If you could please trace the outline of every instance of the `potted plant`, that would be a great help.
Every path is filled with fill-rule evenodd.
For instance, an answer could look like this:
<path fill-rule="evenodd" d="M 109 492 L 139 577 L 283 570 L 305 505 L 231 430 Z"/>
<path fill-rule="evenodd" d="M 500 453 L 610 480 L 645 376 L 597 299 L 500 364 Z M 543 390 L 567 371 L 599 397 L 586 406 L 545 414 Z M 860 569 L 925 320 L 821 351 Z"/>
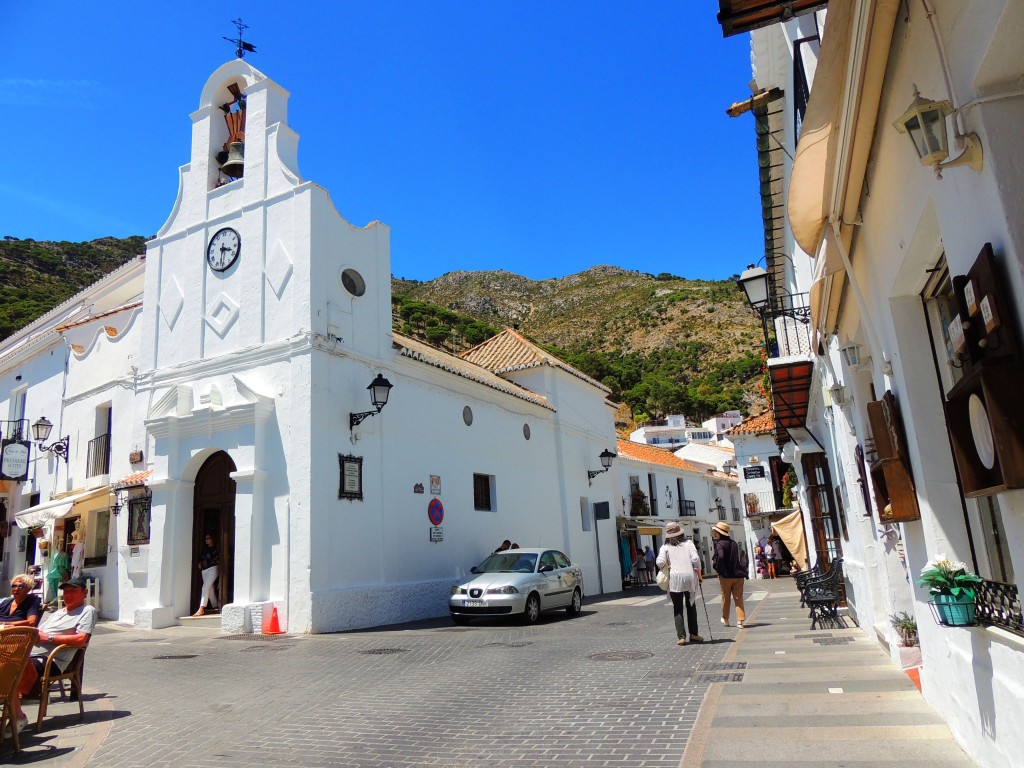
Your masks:
<path fill-rule="evenodd" d="M 928 588 L 934 600 L 930 603 L 937 620 L 940 624 L 954 626 L 966 626 L 974 623 L 976 590 L 977 585 L 983 582 L 982 578 L 967 571 L 967 566 L 963 562 L 951 561 L 943 554 L 939 554 L 933 560 L 929 560 L 923 569 L 917 583 Z"/>
<path fill-rule="evenodd" d="M 904 646 L 914 646 L 918 644 L 917 629 L 916 619 L 905 612 L 901 612 L 890 617 L 892 625 L 899 635 Z"/>

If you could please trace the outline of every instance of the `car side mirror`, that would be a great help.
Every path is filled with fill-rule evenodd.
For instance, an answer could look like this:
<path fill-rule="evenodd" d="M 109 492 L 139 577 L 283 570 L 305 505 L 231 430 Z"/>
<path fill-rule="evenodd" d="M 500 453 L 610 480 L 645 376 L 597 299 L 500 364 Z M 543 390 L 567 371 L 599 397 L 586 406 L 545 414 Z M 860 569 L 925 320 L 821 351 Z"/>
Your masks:
<path fill-rule="evenodd" d="M 553 566 L 545 564 L 546 565 L 541 565 L 538 572 L 543 573 L 550 572 L 554 570 Z"/>
<path fill-rule="evenodd" d="M 470 572 L 474 574 L 477 573 L 477 566 L 473 566 L 472 568 L 471 566 Z"/>

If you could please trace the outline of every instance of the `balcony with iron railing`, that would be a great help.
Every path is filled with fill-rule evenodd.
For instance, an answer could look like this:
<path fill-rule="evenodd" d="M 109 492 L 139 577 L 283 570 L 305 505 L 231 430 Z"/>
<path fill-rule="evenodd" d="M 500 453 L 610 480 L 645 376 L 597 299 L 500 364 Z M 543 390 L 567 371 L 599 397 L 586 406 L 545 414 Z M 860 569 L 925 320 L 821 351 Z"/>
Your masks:
<path fill-rule="evenodd" d="M 110 456 L 110 434 L 104 434 L 96 437 L 88 443 L 87 454 L 87 477 L 93 477 L 109 474 Z"/>
<path fill-rule="evenodd" d="M 977 587 L 975 606 L 977 623 L 998 627 L 1024 637 L 1024 621 L 1018 588 L 1013 584 L 986 580 Z"/>
<path fill-rule="evenodd" d="M 810 318 L 808 294 L 785 294 L 771 297 L 760 313 L 767 347 L 767 352 L 770 366 L 772 360 L 796 357 L 809 357 L 812 352 Z"/>
<path fill-rule="evenodd" d="M 782 514 L 791 511 L 783 508 L 781 502 L 781 495 L 771 491 L 744 492 L 743 497 L 744 508 L 747 517 L 754 517 L 764 515 Z"/>

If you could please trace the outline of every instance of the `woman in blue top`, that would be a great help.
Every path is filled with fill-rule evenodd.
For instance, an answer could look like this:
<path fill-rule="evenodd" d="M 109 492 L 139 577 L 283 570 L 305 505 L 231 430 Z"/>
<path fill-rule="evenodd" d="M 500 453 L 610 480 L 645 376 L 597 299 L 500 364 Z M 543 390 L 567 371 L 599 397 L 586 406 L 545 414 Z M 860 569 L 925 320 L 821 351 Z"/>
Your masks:
<path fill-rule="evenodd" d="M 35 586 L 35 580 L 29 574 L 19 574 L 14 577 L 11 584 L 12 596 L 5 600 L 0 601 L 0 623 L 5 627 L 27 626 L 36 627 L 42 615 L 41 599 L 36 595 L 30 593 Z"/>

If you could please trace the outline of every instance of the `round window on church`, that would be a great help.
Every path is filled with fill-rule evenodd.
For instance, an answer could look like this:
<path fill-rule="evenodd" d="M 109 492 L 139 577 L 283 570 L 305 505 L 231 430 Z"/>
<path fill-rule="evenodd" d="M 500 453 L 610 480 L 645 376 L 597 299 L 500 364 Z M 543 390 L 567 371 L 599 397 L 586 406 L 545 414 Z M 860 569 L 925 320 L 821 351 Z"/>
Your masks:
<path fill-rule="evenodd" d="M 361 275 L 354 269 L 349 268 L 344 270 L 341 275 L 341 281 L 345 290 L 353 296 L 358 297 L 364 295 L 366 288 L 365 282 Z"/>
<path fill-rule="evenodd" d="M 463 420 L 466 426 L 472 425 L 473 419 L 473 414 L 472 410 L 469 406 L 465 406 L 463 410 Z"/>
<path fill-rule="evenodd" d="M 529 440 L 531 436 L 531 433 L 529 424 L 523 424 L 523 433 L 525 440 Z"/>

